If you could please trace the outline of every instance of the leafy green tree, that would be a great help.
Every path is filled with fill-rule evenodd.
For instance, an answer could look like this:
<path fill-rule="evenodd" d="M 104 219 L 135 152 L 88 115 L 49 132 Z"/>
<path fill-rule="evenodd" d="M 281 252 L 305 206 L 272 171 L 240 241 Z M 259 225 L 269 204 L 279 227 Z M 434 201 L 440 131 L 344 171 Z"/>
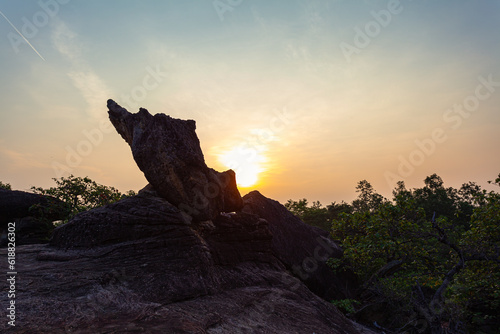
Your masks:
<path fill-rule="evenodd" d="M 313 202 L 311 206 L 308 206 L 308 202 L 305 198 L 298 201 L 288 200 L 285 206 L 291 212 L 298 217 L 307 224 L 321 228 L 327 231 L 331 230 L 330 229 L 330 223 L 331 219 L 329 210 L 321 205 L 320 201 Z"/>
<path fill-rule="evenodd" d="M 383 196 L 375 192 L 375 191 L 371 184 L 365 180 L 361 180 L 356 187 L 356 192 L 359 192 L 358 198 L 353 201 L 352 204 L 354 211 L 365 212 L 375 210 L 379 207 L 385 202 L 387 201 Z"/>
<path fill-rule="evenodd" d="M 413 195 L 417 202 L 417 206 L 423 208 L 425 211 L 427 219 L 430 220 L 435 211 L 441 216 L 446 216 L 449 220 L 453 218 L 456 211 L 457 190 L 452 188 L 445 188 L 443 185 L 443 180 L 437 174 L 433 174 L 424 180 L 425 185 L 424 187 L 413 191 Z"/>
<path fill-rule="evenodd" d="M 482 204 L 474 208 L 470 224 L 470 229 L 465 232 L 458 246 L 463 250 L 464 255 L 468 261 L 461 274 L 455 281 L 453 298 L 462 308 L 470 311 L 467 315 L 470 322 L 477 328 L 489 323 L 500 324 L 500 317 L 497 311 L 500 307 L 500 194 L 494 191 L 488 192 L 477 192 L 477 202 Z M 500 176 L 490 183 L 500 186 Z"/>
<path fill-rule="evenodd" d="M 343 201 L 340 203 L 333 202 L 329 205 L 327 205 L 327 209 L 329 213 L 330 220 L 339 219 L 341 214 L 346 213 L 350 214 L 353 212 L 354 208 L 349 204 Z"/>
<path fill-rule="evenodd" d="M 76 177 L 71 175 L 68 177 L 62 177 L 59 179 L 53 178 L 57 186 L 46 189 L 39 187 L 31 187 L 34 193 L 52 196 L 61 200 L 67 204 L 69 209 L 68 219 L 80 212 L 98 207 L 115 202 L 126 196 L 136 195 L 133 191 L 129 191 L 126 195 L 122 194 L 115 188 L 99 184 L 87 177 Z"/>
<path fill-rule="evenodd" d="M 357 199 L 356 199 L 350 204 L 343 201 L 339 203 L 334 202 L 324 208 L 319 201 L 313 202 L 310 206 L 308 200 L 304 198 L 298 201 L 288 200 L 285 206 L 288 210 L 298 217 L 307 224 L 321 228 L 330 232 L 331 227 L 331 223 L 334 219 L 338 219 L 342 213 L 365 212 L 375 210 L 388 200 L 375 191 L 371 184 L 365 180 L 358 182 L 356 190 L 359 194 Z"/>
<path fill-rule="evenodd" d="M 298 201 L 294 201 L 290 199 L 285 204 L 284 206 L 291 212 L 298 217 L 302 219 L 305 213 L 308 209 L 308 203 L 307 199 L 303 198 Z"/>
<path fill-rule="evenodd" d="M 474 183 L 464 184 L 460 190 L 444 187 L 440 177 L 434 174 L 425 179 L 425 185 L 422 189 L 407 190 L 403 182 L 399 182 L 393 193 L 394 197 L 391 203 L 373 191 L 372 187 L 365 180 L 359 183 L 357 189 L 360 194 L 353 204 L 353 212 L 340 214 L 332 223 L 332 236 L 340 242 L 344 250 L 344 259 L 330 259 L 330 265 L 336 269 L 348 267 L 362 279 L 364 291 L 359 297 L 364 304 L 362 310 L 376 303 L 393 312 L 391 319 L 406 319 L 406 329 L 409 325 L 408 317 L 414 309 L 424 319 L 430 333 L 442 333 L 446 329 L 450 333 L 461 333 L 468 326 L 475 326 L 479 320 L 498 321 L 496 313 L 500 299 L 499 285 L 500 237 L 500 195 L 495 192 L 484 192 Z M 393 328 L 404 326 L 405 322 L 386 322 L 386 326 Z M 500 184 L 500 176 L 494 184 Z"/>
<path fill-rule="evenodd" d="M 11 187 L 12 186 L 8 183 L 3 183 L 1 180 L 0 182 L 0 188 L 6 189 L 8 190 L 12 190 Z"/>

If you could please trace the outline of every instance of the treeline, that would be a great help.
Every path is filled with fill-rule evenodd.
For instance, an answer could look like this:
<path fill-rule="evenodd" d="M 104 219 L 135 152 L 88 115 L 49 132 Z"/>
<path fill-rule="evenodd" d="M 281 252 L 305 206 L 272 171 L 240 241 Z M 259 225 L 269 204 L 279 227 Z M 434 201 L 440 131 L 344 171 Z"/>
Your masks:
<path fill-rule="evenodd" d="M 498 333 L 500 301 L 500 193 L 485 190 L 473 182 L 465 183 L 458 189 L 444 186 L 442 179 L 435 173 L 425 179 L 423 188 L 407 189 L 403 181 L 398 183 L 390 200 L 377 193 L 366 179 L 357 184 L 358 197 L 351 203 L 332 203 L 325 207 L 314 201 L 310 206 L 306 199 L 295 201 L 289 200 L 284 206 L 307 223 L 330 231 L 333 238 L 343 247 L 344 255 L 343 259 L 331 259 L 328 264 L 336 271 L 348 270 L 354 272 L 359 279 L 359 288 L 354 299 L 332 301 L 355 320 L 367 323 L 389 333 Z M 498 178 L 490 183 L 500 187 L 500 173 Z"/>

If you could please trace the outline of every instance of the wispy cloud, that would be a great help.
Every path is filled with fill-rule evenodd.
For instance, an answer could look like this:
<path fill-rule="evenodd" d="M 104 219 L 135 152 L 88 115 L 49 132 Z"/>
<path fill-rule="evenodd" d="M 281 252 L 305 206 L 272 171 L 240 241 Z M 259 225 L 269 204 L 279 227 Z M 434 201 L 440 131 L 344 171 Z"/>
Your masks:
<path fill-rule="evenodd" d="M 102 117 L 102 111 L 103 103 L 112 95 L 111 91 L 104 82 L 85 60 L 83 56 L 84 47 L 79 40 L 79 36 L 73 31 L 62 21 L 58 20 L 55 24 L 52 34 L 52 41 L 57 51 L 61 53 L 64 57 L 70 61 L 72 70 L 68 74 L 72 81 L 74 86 L 80 91 L 88 106 L 87 112 L 91 117 L 98 118 Z"/>
<path fill-rule="evenodd" d="M 24 169 L 39 168 L 50 169 L 51 167 L 47 164 L 45 164 L 39 161 L 31 154 L 22 153 L 4 148 L 0 148 L 0 156 L 2 157 L 0 160 L 5 161 L 10 168 L 17 169 Z"/>
<path fill-rule="evenodd" d="M 72 80 L 75 87 L 80 90 L 81 93 L 88 105 L 88 112 L 92 117 L 101 118 L 103 114 L 102 110 L 105 102 L 112 95 L 110 91 L 95 72 L 89 71 L 74 71 L 67 74 Z"/>

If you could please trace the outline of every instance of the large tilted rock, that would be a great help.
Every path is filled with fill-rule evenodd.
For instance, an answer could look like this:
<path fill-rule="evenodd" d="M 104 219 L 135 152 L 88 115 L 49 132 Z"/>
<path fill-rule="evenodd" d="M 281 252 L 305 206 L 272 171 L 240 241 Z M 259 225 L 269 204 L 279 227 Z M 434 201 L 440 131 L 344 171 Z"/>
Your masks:
<path fill-rule="evenodd" d="M 196 125 L 194 120 L 181 120 L 172 118 L 164 114 L 151 115 L 146 109 L 141 108 L 137 114 L 131 114 L 112 100 L 108 100 L 109 117 L 118 132 L 130 146 L 135 160 L 148 181 L 161 196 L 190 216 L 200 220 L 207 220 L 215 218 L 222 212 L 229 212 L 238 211 L 242 206 L 242 199 L 236 186 L 235 173 L 231 170 L 221 173 L 207 167 L 195 130 Z"/>
<path fill-rule="evenodd" d="M 342 250 L 331 238 L 328 232 L 316 227 L 305 224 L 278 202 L 264 196 L 257 191 L 253 191 L 243 197 L 244 203 L 243 211 L 254 214 L 268 221 L 270 230 L 273 235 L 272 244 L 273 254 L 297 277 L 301 280 L 316 294 L 326 300 L 352 298 L 356 287 L 356 277 L 350 272 L 335 273 L 326 263 L 328 258 L 342 258 Z"/>
<path fill-rule="evenodd" d="M 179 209 L 148 191 L 104 207 L 81 213 L 68 223 L 58 228 L 50 245 L 21 246 L 16 249 L 16 268 L 19 273 L 16 289 L 16 308 L 18 315 L 15 328 L 10 328 L 6 321 L 0 322 L 0 332 L 27 333 L 192 333 L 208 334 L 259 333 L 279 334 L 300 333 L 371 333 L 344 317 L 334 306 L 315 295 L 298 279 L 288 272 L 272 250 L 272 236 L 267 221 L 255 215 L 243 212 L 219 215 L 215 220 L 193 225 L 185 222 Z M 8 294 L 0 294 L 0 305 L 8 305 Z M 6 258 L 6 249 L 0 251 L 0 257 Z"/>

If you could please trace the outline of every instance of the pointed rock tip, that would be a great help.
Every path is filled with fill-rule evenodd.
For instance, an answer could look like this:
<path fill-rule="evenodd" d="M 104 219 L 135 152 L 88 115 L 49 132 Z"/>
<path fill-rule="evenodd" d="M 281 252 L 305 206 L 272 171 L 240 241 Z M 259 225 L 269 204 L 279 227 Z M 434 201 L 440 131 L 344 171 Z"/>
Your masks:
<path fill-rule="evenodd" d="M 112 99 L 108 99 L 107 104 L 108 109 L 108 113 L 110 116 L 111 117 L 124 117 L 129 114 L 130 114 L 127 109 L 124 108 L 117 103 L 113 100 Z"/>
<path fill-rule="evenodd" d="M 108 98 L 107 103 L 108 108 L 111 107 L 117 106 L 117 104 L 114 100 L 110 99 L 109 100 Z"/>

